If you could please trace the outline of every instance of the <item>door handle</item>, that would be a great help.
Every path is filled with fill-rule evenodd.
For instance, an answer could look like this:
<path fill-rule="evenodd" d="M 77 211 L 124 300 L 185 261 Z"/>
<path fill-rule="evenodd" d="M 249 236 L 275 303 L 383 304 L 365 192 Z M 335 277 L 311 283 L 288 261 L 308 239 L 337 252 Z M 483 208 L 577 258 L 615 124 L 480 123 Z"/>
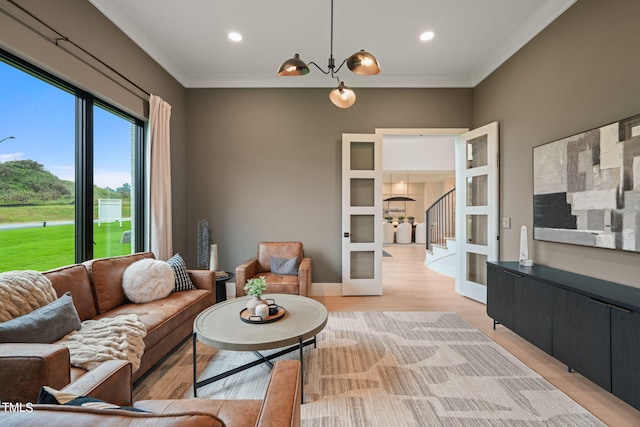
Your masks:
<path fill-rule="evenodd" d="M 350 237 L 350 233 L 348 232 L 344 232 L 344 238 L 346 238 Z"/>

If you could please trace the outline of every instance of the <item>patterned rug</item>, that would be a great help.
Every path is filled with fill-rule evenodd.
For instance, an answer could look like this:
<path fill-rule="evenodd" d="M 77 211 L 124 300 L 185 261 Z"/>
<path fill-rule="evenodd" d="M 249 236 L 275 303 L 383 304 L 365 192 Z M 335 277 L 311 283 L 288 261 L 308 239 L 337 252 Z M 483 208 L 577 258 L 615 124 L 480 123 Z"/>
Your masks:
<path fill-rule="evenodd" d="M 318 336 L 318 348 L 306 347 L 304 355 L 304 383 L 305 400 L 301 412 L 303 426 L 423 426 L 434 425 L 457 426 L 603 426 L 600 421 L 454 312 L 330 312 L 327 326 Z M 134 388 L 134 399 L 193 397 L 192 384 L 191 342 L 188 341 Z M 198 389 L 198 397 L 227 398 L 263 398 L 270 369 L 261 365 Z M 221 351 L 198 345 L 198 365 L 207 365 L 198 375 L 202 379 L 256 358 L 252 353 Z M 172 379 L 172 384 L 162 383 L 163 378 Z M 295 352 L 283 357 L 298 358 Z"/>

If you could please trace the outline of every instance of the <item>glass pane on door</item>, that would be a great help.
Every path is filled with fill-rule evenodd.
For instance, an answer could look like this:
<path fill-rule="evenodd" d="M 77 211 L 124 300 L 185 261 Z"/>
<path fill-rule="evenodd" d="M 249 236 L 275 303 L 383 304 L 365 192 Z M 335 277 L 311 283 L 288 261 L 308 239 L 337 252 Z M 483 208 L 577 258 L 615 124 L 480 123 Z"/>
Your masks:
<path fill-rule="evenodd" d="M 486 175 L 467 177 L 467 206 L 487 206 L 488 200 L 488 195 L 487 184 L 488 180 Z"/>
<path fill-rule="evenodd" d="M 485 166 L 488 164 L 488 144 L 487 135 L 485 134 L 473 139 L 467 140 L 467 169 L 470 169 L 478 167 Z"/>
<path fill-rule="evenodd" d="M 370 243 L 374 242 L 374 235 L 375 231 L 374 222 L 374 215 L 351 215 L 351 231 L 350 235 L 351 239 L 351 243 Z"/>
<path fill-rule="evenodd" d="M 375 164 L 375 146 L 373 142 L 363 142 L 351 141 L 350 170 L 367 170 L 369 171 L 374 170 Z"/>
<path fill-rule="evenodd" d="M 350 255 L 351 265 L 351 279 L 373 279 L 375 276 L 374 251 L 351 251 Z"/>
<path fill-rule="evenodd" d="M 487 215 L 467 215 L 467 242 L 471 244 L 481 245 L 486 246 L 488 242 L 487 237 L 488 232 L 487 231 L 488 226 L 487 219 Z"/>
<path fill-rule="evenodd" d="M 375 190 L 374 185 L 375 182 L 374 179 L 363 179 L 351 178 L 351 206 L 366 206 L 373 207 L 375 202 L 374 197 Z"/>
<path fill-rule="evenodd" d="M 487 279 L 487 270 L 486 268 L 487 256 L 482 254 L 468 252 L 466 253 L 467 275 L 466 280 L 473 282 L 486 287 Z"/>

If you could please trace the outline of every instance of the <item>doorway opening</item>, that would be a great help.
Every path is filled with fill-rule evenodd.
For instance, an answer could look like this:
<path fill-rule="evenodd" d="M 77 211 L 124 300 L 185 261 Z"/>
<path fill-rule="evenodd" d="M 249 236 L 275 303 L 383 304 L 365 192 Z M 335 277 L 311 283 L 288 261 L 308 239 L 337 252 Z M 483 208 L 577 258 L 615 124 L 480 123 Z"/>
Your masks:
<path fill-rule="evenodd" d="M 376 136 L 380 135 L 382 143 L 383 183 L 383 191 L 384 245 L 415 245 L 424 247 L 426 258 L 427 234 L 432 231 L 427 223 L 426 210 L 443 195 L 455 188 L 455 143 L 458 136 L 468 129 L 376 129 Z M 429 222 L 434 226 L 433 217 Z"/>

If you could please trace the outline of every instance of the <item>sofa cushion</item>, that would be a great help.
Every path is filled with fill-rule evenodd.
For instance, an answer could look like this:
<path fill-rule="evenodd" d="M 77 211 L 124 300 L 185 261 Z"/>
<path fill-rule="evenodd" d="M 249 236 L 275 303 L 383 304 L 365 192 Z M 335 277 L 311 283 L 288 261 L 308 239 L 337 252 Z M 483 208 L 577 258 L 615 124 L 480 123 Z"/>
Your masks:
<path fill-rule="evenodd" d="M 67 293 L 56 300 L 43 307 L 37 309 L 32 312 L 8 321 L 0 323 L 0 342 L 25 343 L 53 343 L 71 332 L 80 329 L 81 323 L 77 313 L 70 293 Z"/>
<path fill-rule="evenodd" d="M 32 404 L 33 411 L 7 411 L 2 414 L 2 425 L 13 426 L 37 426 L 58 427 L 81 426 L 115 426 L 119 427 L 136 426 L 173 427 L 177 426 L 184 427 L 222 427 L 227 426 L 220 420 L 200 411 L 188 413 L 168 414 L 161 414 L 127 411 L 115 409 L 106 410 L 81 407 L 58 405 Z"/>
<path fill-rule="evenodd" d="M 89 396 L 80 396 L 70 393 L 53 389 L 53 388 L 47 386 L 43 386 L 40 391 L 37 403 L 42 404 L 77 406 L 100 409 L 117 409 L 138 412 L 149 412 L 142 409 L 133 407 L 115 405 Z"/>
<path fill-rule="evenodd" d="M 97 314 L 97 310 L 88 271 L 83 264 L 76 264 L 47 271 L 43 273 L 51 282 L 58 296 L 58 297 L 70 291 L 73 298 L 73 303 L 77 311 L 81 321 L 94 318 Z"/>
<path fill-rule="evenodd" d="M 271 257 L 270 262 L 271 272 L 275 274 L 284 275 L 298 275 L 298 270 L 299 262 L 297 257 L 289 258 L 275 257 Z"/>
<path fill-rule="evenodd" d="M 154 258 L 154 254 L 150 252 L 143 252 L 130 255 L 112 257 L 90 260 L 83 263 L 88 269 L 92 282 L 99 313 L 104 313 L 127 302 L 127 299 L 122 288 L 122 277 L 126 268 L 134 262 L 146 258 Z"/>
<path fill-rule="evenodd" d="M 175 280 L 172 268 L 166 262 L 153 259 L 143 259 L 135 262 L 125 269 L 122 280 L 122 286 L 125 294 L 129 300 L 135 303 L 144 303 L 161 299 L 170 294 L 174 287 Z"/>
<path fill-rule="evenodd" d="M 160 413 L 164 414 L 175 413 L 204 413 L 208 414 L 216 419 L 220 419 L 227 426 L 254 426 L 258 425 L 258 420 L 262 406 L 262 400 L 256 400 L 243 399 L 233 400 L 212 399 L 192 398 L 187 398 L 185 399 L 161 400 L 142 400 L 134 403 L 134 407 L 143 409 L 153 413 Z"/>
<path fill-rule="evenodd" d="M 156 344 L 162 343 L 165 338 L 185 322 L 193 323 L 193 318 L 203 310 L 211 305 L 211 293 L 206 290 L 192 290 L 194 291 L 175 292 L 163 299 L 143 304 L 125 304 L 99 316 L 98 319 L 105 317 L 112 317 L 121 314 L 136 314 L 145 326 L 148 335 L 144 338 L 145 346 L 145 353 Z"/>
<path fill-rule="evenodd" d="M 188 273 L 185 261 L 178 253 L 173 256 L 167 262 L 172 269 L 174 274 L 175 280 L 173 291 L 175 292 L 177 291 L 192 290 L 196 289 Z"/>

